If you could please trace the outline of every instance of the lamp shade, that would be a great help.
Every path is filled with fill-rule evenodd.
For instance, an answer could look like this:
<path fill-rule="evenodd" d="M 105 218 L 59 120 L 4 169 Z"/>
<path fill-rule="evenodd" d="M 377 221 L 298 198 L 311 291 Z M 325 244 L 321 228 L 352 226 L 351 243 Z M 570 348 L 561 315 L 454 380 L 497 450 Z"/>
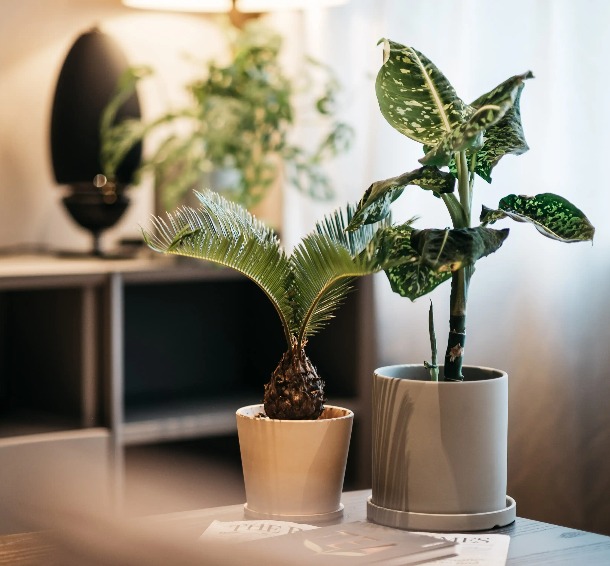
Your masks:
<path fill-rule="evenodd" d="M 336 6 L 338 5 L 345 4 L 348 0 L 238 0 L 235 7 L 240 11 L 246 13 L 253 13 L 270 12 L 282 10 L 297 10 Z"/>
<path fill-rule="evenodd" d="M 129 7 L 156 10 L 162 10 L 209 13 L 224 12 L 231 10 L 232 4 L 232 0 L 123 0 L 123 4 Z"/>
<path fill-rule="evenodd" d="M 115 92 L 119 78 L 128 67 L 127 60 L 114 40 L 97 29 L 92 29 L 78 37 L 68 53 L 59 74 L 52 107 L 50 134 L 52 164 L 56 181 L 60 184 L 91 183 L 93 178 L 103 170 L 100 161 L 100 119 L 105 108 Z M 137 144 L 127 155 L 116 170 L 116 182 L 130 184 L 141 158 L 141 145 Z M 119 110 L 115 118 L 117 122 L 129 117 L 140 118 L 140 106 L 135 92 Z"/>
<path fill-rule="evenodd" d="M 231 0 L 122 0 L 124 5 L 135 8 L 159 10 L 195 12 L 209 13 L 228 12 L 234 7 L 240 12 L 249 13 L 259 13 L 280 10 L 291 10 L 331 6 L 345 4 L 349 0 Z"/>

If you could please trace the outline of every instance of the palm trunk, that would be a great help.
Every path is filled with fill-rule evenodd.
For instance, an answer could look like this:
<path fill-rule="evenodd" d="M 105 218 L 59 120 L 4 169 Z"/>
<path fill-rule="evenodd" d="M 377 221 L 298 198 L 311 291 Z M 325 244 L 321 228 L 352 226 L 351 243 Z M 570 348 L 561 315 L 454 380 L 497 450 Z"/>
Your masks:
<path fill-rule="evenodd" d="M 294 340 L 290 349 L 284 353 L 269 382 L 265 385 L 264 400 L 265 413 L 269 418 L 293 420 L 315 420 L 321 415 L 326 400 L 324 394 L 324 381 L 320 377 L 302 347 Z"/>

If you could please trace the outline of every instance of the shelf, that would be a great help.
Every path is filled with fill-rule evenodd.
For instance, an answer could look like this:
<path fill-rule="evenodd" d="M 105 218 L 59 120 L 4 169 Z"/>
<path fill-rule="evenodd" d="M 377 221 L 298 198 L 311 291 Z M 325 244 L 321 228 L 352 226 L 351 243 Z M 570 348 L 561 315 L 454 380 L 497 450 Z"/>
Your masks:
<path fill-rule="evenodd" d="M 236 432 L 236 421 L 235 412 L 242 406 L 256 403 L 257 400 L 233 398 L 213 401 L 207 400 L 176 403 L 167 403 L 127 411 L 122 429 L 121 438 L 124 445 L 144 444 L 191 438 L 232 434 Z"/>
<path fill-rule="evenodd" d="M 127 282 L 154 283 L 178 281 L 221 279 L 229 279 L 243 277 L 234 271 L 193 259 L 157 255 L 130 259 L 109 259 L 89 257 L 64 258 L 52 255 L 0 256 L 0 291 L 5 289 L 16 290 L 34 289 L 38 288 L 77 287 L 88 285 L 102 286 L 110 274 L 120 273 Z"/>
<path fill-rule="evenodd" d="M 59 431 L 78 429 L 81 424 L 78 419 L 67 417 L 63 415 L 39 411 L 19 409 L 20 410 L 11 410 L 5 409 L 0 412 L 0 438 L 4 438 Z"/>
<path fill-rule="evenodd" d="M 237 272 L 194 260 L 154 255 L 134 259 L 66 258 L 47 256 L 0 256 L 0 437 L 106 425 L 111 432 L 115 465 L 121 470 L 124 447 L 236 435 L 235 410 L 261 401 L 264 387 L 285 349 L 285 340 L 275 310 L 258 287 Z M 308 355 L 326 384 L 328 404 L 348 407 L 356 413 L 352 440 L 352 476 L 356 486 L 368 484 L 370 445 L 370 377 L 375 361 L 374 323 L 371 278 L 358 279 L 355 288 L 323 333 L 312 337 L 307 346 Z"/>

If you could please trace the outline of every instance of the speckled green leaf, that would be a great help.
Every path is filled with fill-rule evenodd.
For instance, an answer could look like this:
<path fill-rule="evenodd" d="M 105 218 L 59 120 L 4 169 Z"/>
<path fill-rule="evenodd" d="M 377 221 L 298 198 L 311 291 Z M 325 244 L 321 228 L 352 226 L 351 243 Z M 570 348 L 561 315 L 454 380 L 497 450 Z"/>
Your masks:
<path fill-rule="evenodd" d="M 393 291 L 403 297 L 407 297 L 412 301 L 430 292 L 439 285 L 451 278 L 451 274 L 447 272 L 436 272 L 422 262 L 422 259 L 411 243 L 412 226 L 407 225 L 393 227 L 385 230 L 382 247 L 382 254 L 386 260 L 386 265 L 392 265 L 384 269 Z"/>
<path fill-rule="evenodd" d="M 482 95 L 475 100 L 469 105 L 477 109 L 490 105 L 502 105 L 508 103 L 512 105 L 516 100 L 524 81 L 534 77 L 532 71 L 528 71 L 522 74 L 513 76 L 501 83 L 493 89 Z"/>
<path fill-rule="evenodd" d="M 489 178 L 491 170 L 500 158 L 510 147 L 508 139 L 503 139 L 513 135 L 512 125 L 522 134 L 519 111 L 511 112 L 512 118 L 504 122 L 501 127 L 491 134 L 491 142 L 487 141 L 490 136 L 489 131 L 500 123 L 518 101 L 524 80 L 534 77 L 530 72 L 510 78 L 491 91 L 480 97 L 471 105 L 475 110 L 468 120 L 461 124 L 445 135 L 437 145 L 430 149 L 420 161 L 423 164 L 442 166 L 448 165 L 454 153 L 466 150 L 477 151 L 477 164 L 480 160 L 481 172 Z M 479 161 L 478 150 L 483 150 Z"/>
<path fill-rule="evenodd" d="M 347 228 L 348 232 L 354 230 L 365 224 L 372 224 L 387 217 L 390 213 L 390 207 L 392 202 L 401 195 L 406 185 L 386 184 L 387 180 L 373 183 L 365 192 L 357 207 L 357 210 L 355 214 Z"/>
<path fill-rule="evenodd" d="M 412 180 L 410 184 L 419 186 L 425 190 L 431 191 L 437 196 L 444 194 L 449 194 L 454 192 L 456 182 L 456 178 L 451 173 L 439 170 L 437 167 L 431 166 L 425 166 L 418 170 L 421 173 Z"/>
<path fill-rule="evenodd" d="M 423 167 L 395 177 L 373 183 L 366 191 L 357 207 L 356 212 L 347 229 L 354 230 L 364 224 L 371 224 L 381 220 L 389 215 L 391 203 L 402 194 L 405 187 L 409 185 L 417 185 L 438 195 L 453 192 L 455 184 L 455 178 L 449 173 L 441 171 L 434 167 Z"/>
<path fill-rule="evenodd" d="M 384 50 L 384 62 L 377 76 L 376 83 L 376 93 L 382 115 L 397 130 L 408 137 L 423 144 L 436 145 L 446 133 L 450 132 L 472 114 L 472 110 L 460 99 L 447 79 L 441 72 L 425 55 L 414 49 L 383 38 Z"/>
<path fill-rule="evenodd" d="M 483 205 L 482 210 L 480 216 L 480 220 L 483 225 L 492 224 L 499 220 L 506 218 L 507 216 L 503 211 L 491 209 Z"/>
<path fill-rule="evenodd" d="M 522 222 L 532 223 L 540 233 L 552 239 L 567 242 L 589 241 L 593 239 L 595 229 L 582 211 L 563 197 L 550 193 L 543 193 L 535 196 L 509 195 L 500 200 L 498 210 L 513 219 Z M 484 211 L 486 221 L 492 223 L 496 218 L 491 215 L 499 211 Z"/>
<path fill-rule="evenodd" d="M 423 164 L 441 167 L 449 164 L 454 154 L 454 153 L 469 149 L 475 151 L 481 148 L 483 144 L 483 132 L 488 127 L 490 120 L 494 119 L 494 111 L 486 108 L 476 113 L 466 122 L 459 125 L 453 130 L 442 138 L 440 142 L 429 151 L 419 161 Z"/>
<path fill-rule="evenodd" d="M 509 229 L 497 230 L 480 226 L 475 228 L 447 229 L 436 229 L 414 230 L 411 239 L 411 243 L 421 257 L 423 262 L 436 272 L 451 272 L 466 266 L 474 264 L 477 260 L 494 252 L 500 247 L 508 235 Z"/>
<path fill-rule="evenodd" d="M 519 155 L 525 152 L 529 149 L 523 130 L 520 108 L 520 97 L 525 84 L 521 83 L 518 87 L 513 104 L 500 121 L 488 129 L 485 134 L 485 141 L 483 147 L 477 152 L 475 172 L 482 178 L 490 183 L 492 170 L 503 156 L 508 154 Z M 521 77 L 530 78 L 534 75 L 526 73 Z"/>

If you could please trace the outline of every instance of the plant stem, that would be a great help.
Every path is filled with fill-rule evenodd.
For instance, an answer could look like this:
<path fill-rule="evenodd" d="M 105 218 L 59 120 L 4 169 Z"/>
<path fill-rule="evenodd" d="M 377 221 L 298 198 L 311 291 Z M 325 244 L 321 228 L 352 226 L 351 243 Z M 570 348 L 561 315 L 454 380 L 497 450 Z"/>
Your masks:
<path fill-rule="evenodd" d="M 450 327 L 444 367 L 444 381 L 463 381 L 462 371 L 463 357 L 466 335 L 466 307 L 468 287 L 472 269 L 469 267 L 458 270 L 452 274 L 449 323 Z"/>
<path fill-rule="evenodd" d="M 429 370 L 431 381 L 438 381 L 439 374 L 437 358 L 437 345 L 434 325 L 433 304 L 431 300 L 429 311 L 429 333 L 431 349 L 431 363 L 424 362 L 424 366 Z"/>
<path fill-rule="evenodd" d="M 456 155 L 456 160 L 458 175 L 458 189 L 459 199 L 464 211 L 465 220 L 468 224 L 465 226 L 455 226 L 455 228 L 462 228 L 469 227 L 471 218 L 471 189 L 469 175 L 468 164 L 465 152 L 461 152 Z"/>
<path fill-rule="evenodd" d="M 472 266 L 459 268 L 452 275 L 450 303 L 449 335 L 445 357 L 444 376 L 444 381 L 463 381 L 462 369 L 466 334 L 466 312 L 468 288 L 472 272 Z M 453 226 L 457 228 L 466 228 L 470 226 L 471 216 L 471 209 L 472 185 L 470 181 L 468 164 L 465 152 L 461 152 L 456 155 L 456 160 L 458 176 L 458 190 L 460 202 L 464 212 L 465 226 Z"/>

